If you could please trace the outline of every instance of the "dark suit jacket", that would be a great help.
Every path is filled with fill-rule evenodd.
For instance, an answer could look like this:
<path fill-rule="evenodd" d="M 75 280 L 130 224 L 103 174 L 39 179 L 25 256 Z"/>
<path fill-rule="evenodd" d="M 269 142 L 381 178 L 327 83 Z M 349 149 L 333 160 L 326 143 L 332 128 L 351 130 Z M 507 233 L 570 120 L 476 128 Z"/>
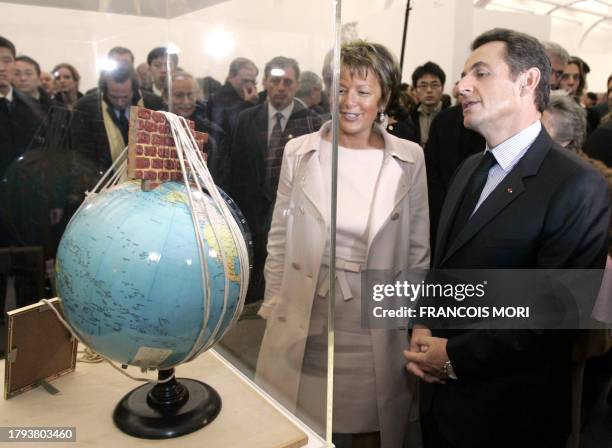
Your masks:
<path fill-rule="evenodd" d="M 227 82 L 208 100 L 207 109 L 208 119 L 222 128 L 228 137 L 231 139 L 235 130 L 240 112 L 256 105 L 242 99 L 235 90 L 232 85 Z"/>
<path fill-rule="evenodd" d="M 73 149 L 80 152 L 85 155 L 98 165 L 101 169 L 106 170 L 111 166 L 112 162 L 109 143 L 103 121 L 101 97 L 98 92 L 98 90 L 81 98 L 76 104 L 74 111 L 71 125 L 72 145 Z M 164 106 L 159 96 L 146 92 L 142 92 L 142 96 L 144 107 L 153 110 L 162 110 Z M 135 95 L 132 102 L 133 106 L 137 104 L 141 97 L 139 95 Z M 111 113 L 111 118 L 118 127 L 117 119 L 115 115 Z"/>
<path fill-rule="evenodd" d="M 466 186 L 479 161 L 480 155 L 470 156 L 458 170 L 443 206 L 437 238 L 438 250 L 433 260 L 433 267 L 439 269 L 587 269 L 604 267 L 607 247 L 610 206 L 606 183 L 602 176 L 588 165 L 552 141 L 543 129 L 526 154 L 479 208 L 450 245 L 446 241 Z M 572 339 L 572 332 L 512 330 L 434 330 L 434 336 L 447 338 L 447 351 L 459 380 L 449 380 L 446 385 L 424 384 L 422 390 L 422 410 L 425 423 L 435 421 L 441 437 L 457 447 L 563 447 L 569 428 L 569 350 Z"/>
<path fill-rule="evenodd" d="M 461 105 L 440 111 L 431 124 L 428 142 L 425 147 L 425 157 L 427 174 L 430 215 L 430 231 L 432 254 L 435 254 L 435 239 L 441 210 L 453 176 L 458 166 L 470 155 L 484 151 L 486 145 L 483 137 L 479 134 L 466 128 L 463 124 L 463 115 Z"/>
<path fill-rule="evenodd" d="M 612 168 L 612 121 L 599 126 L 587 139 L 584 146 L 584 151 L 591 157 L 603 161 L 608 167 Z"/>
<path fill-rule="evenodd" d="M 252 276 L 249 288 L 249 299 L 263 299 L 264 286 L 262 273 L 266 257 L 267 234 L 270 228 L 270 222 L 274 201 L 264 195 L 265 170 L 264 158 L 267 151 L 268 129 L 268 102 L 245 110 L 239 115 L 230 153 L 230 174 L 227 191 L 243 213 L 251 230 L 254 246 L 254 263 Z M 294 108 L 283 132 L 281 143 L 283 147 L 289 139 L 317 131 L 322 124 L 320 118 L 298 102 L 294 100 Z"/>
<path fill-rule="evenodd" d="M 205 110 L 202 105 L 197 105 L 195 111 L 188 119 L 194 121 L 196 131 L 203 132 L 208 134 L 208 140 L 205 146 L 207 157 L 207 165 L 215 183 L 223 189 L 225 189 L 229 151 L 229 140 L 222 128 L 206 118 L 205 114 Z"/>
<path fill-rule="evenodd" d="M 10 110 L 4 109 L 0 110 L 0 179 L 13 160 L 22 155 L 28 147 L 37 145 L 39 143 L 32 141 L 44 118 L 44 112 L 34 99 L 20 92 L 13 88 L 13 100 L 10 106 Z"/>

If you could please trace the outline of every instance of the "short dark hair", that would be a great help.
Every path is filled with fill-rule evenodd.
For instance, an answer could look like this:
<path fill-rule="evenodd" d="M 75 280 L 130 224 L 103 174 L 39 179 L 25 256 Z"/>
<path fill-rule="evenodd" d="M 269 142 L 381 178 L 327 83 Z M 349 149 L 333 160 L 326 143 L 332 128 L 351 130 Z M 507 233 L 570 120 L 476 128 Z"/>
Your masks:
<path fill-rule="evenodd" d="M 169 55 L 171 61 L 176 65 L 178 65 L 178 55 L 175 53 L 168 54 L 167 47 L 156 47 L 149 52 L 147 56 L 147 64 L 150 66 L 154 60 L 160 58 L 165 57 Z"/>
<path fill-rule="evenodd" d="M 129 54 L 133 65 L 135 58 L 133 52 L 129 49 L 125 47 L 120 46 L 116 46 L 112 48 L 108 52 L 107 56 L 110 57 L 114 54 Z"/>
<path fill-rule="evenodd" d="M 139 82 L 137 74 L 132 65 L 123 62 L 118 64 L 113 70 L 103 70 L 100 75 L 99 82 L 99 88 L 105 95 L 108 87 L 108 81 L 111 80 L 117 83 L 123 83 L 129 79 L 132 83 L 132 95 L 136 94 L 139 88 Z"/>
<path fill-rule="evenodd" d="M 299 80 L 300 74 L 300 70 L 298 62 L 294 59 L 281 56 L 277 56 L 272 59 L 266 63 L 264 70 L 264 77 L 267 78 L 270 74 L 271 70 L 276 67 L 285 68 L 292 68 L 294 71 L 296 80 Z"/>
<path fill-rule="evenodd" d="M 238 57 L 231 61 L 229 68 L 229 72 L 228 77 L 232 77 L 236 76 L 241 69 L 246 68 L 253 68 L 257 74 L 259 73 L 257 67 L 254 62 L 247 58 L 242 57 Z"/>
<path fill-rule="evenodd" d="M 58 63 L 52 70 L 52 76 L 55 77 L 55 72 L 61 68 L 65 68 L 69 71 L 70 71 L 73 78 L 77 83 L 77 86 L 81 78 L 79 73 L 76 68 L 72 65 L 68 63 Z"/>
<path fill-rule="evenodd" d="M 415 87 L 419 79 L 426 75 L 430 75 L 438 78 L 443 86 L 446 80 L 446 76 L 444 72 L 440 66 L 433 62 L 429 61 L 424 64 L 416 68 L 412 74 L 412 81 L 413 87 Z"/>
<path fill-rule="evenodd" d="M 32 58 L 28 56 L 24 55 L 21 55 L 17 57 L 16 56 L 15 61 L 17 62 L 19 61 L 29 63 L 27 64 L 33 65 L 38 76 L 40 77 L 41 73 L 41 71 L 39 63 Z"/>
<path fill-rule="evenodd" d="M 537 68 L 540 72 L 540 80 L 535 92 L 535 104 L 539 112 L 543 112 L 548 103 L 550 94 L 550 84 L 549 80 L 551 72 L 551 64 L 543 45 L 535 38 L 527 34 L 508 29 L 496 28 L 482 34 L 475 39 L 470 47 L 472 51 L 490 42 L 501 42 L 505 43 L 506 51 L 505 60 L 509 67 L 511 75 L 515 79 L 520 73 L 532 68 Z"/>
<path fill-rule="evenodd" d="M 347 70 L 352 75 L 358 75 L 365 78 L 369 70 L 372 70 L 378 80 L 381 90 L 381 106 L 386 107 L 392 97 L 398 94 L 401 78 L 399 66 L 396 59 L 392 53 L 383 45 L 362 40 L 356 40 L 342 45 L 341 52 L 341 71 Z"/>
<path fill-rule="evenodd" d="M 11 52 L 14 58 L 16 55 L 16 50 L 15 46 L 11 41 L 7 39 L 2 36 L 0 36 L 0 48 L 8 48 Z"/>

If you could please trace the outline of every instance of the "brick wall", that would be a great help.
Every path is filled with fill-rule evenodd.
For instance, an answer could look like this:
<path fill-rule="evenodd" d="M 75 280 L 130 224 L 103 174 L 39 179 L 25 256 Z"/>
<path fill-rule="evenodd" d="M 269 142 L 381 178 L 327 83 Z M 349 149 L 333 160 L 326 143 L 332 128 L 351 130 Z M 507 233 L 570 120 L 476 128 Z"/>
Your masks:
<path fill-rule="evenodd" d="M 166 181 L 182 181 L 182 173 L 175 145 L 168 122 L 163 114 L 142 107 L 132 106 L 130 114 L 130 120 L 128 150 L 128 178 L 147 180 L 153 185 Z M 192 121 L 188 121 L 191 132 L 194 136 L 199 149 L 206 160 L 206 152 L 204 146 L 208 139 L 208 134 L 193 130 L 195 125 Z"/>

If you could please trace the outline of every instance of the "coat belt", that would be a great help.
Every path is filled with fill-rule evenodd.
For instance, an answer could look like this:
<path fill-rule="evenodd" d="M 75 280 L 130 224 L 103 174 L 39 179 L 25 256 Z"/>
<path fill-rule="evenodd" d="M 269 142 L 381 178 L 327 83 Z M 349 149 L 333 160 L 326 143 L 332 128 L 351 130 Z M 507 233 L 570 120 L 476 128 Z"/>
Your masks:
<path fill-rule="evenodd" d="M 346 272 L 358 273 L 362 271 L 363 267 L 362 263 L 345 260 L 340 258 L 336 258 L 335 269 L 335 277 L 338 282 L 341 291 L 343 295 L 344 300 L 347 301 L 353 298 L 348 281 L 346 277 Z M 324 280 L 317 291 L 318 296 L 326 297 L 329 291 L 330 281 L 330 269 L 328 270 Z M 330 261 L 329 257 L 324 257 L 322 263 L 323 266 L 327 266 L 329 268 Z"/>

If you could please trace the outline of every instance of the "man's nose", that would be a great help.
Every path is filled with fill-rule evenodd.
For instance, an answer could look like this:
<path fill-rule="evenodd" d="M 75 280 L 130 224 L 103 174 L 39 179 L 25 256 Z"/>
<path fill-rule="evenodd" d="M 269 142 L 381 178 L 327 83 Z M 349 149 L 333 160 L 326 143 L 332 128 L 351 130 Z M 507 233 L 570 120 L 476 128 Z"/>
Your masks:
<path fill-rule="evenodd" d="M 463 76 L 465 77 L 461 78 L 457 84 L 457 90 L 459 95 L 461 96 L 465 96 L 469 95 L 472 91 L 472 84 L 468 77 L 469 76 Z"/>

